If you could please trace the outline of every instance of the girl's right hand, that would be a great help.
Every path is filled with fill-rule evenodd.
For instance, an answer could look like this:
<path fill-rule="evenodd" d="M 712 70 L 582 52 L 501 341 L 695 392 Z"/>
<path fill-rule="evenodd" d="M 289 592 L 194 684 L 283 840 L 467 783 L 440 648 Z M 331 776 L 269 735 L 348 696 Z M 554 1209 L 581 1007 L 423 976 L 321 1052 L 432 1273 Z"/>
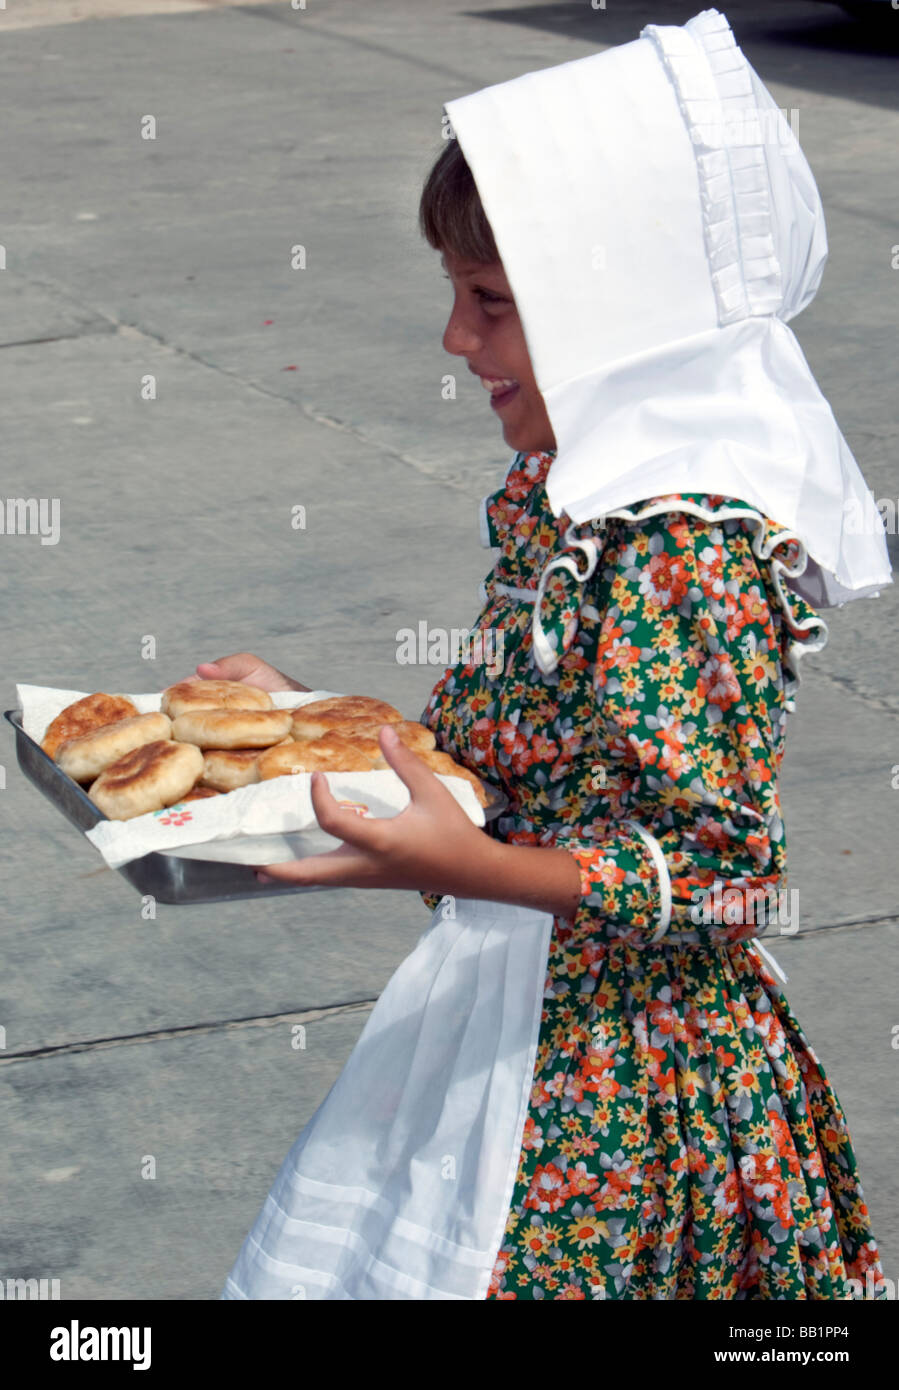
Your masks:
<path fill-rule="evenodd" d="M 311 688 L 296 681 L 255 655 L 244 652 L 223 657 L 212 662 L 197 664 L 196 673 L 200 679 L 216 679 L 243 682 L 269 692 L 280 691 L 308 692 Z"/>

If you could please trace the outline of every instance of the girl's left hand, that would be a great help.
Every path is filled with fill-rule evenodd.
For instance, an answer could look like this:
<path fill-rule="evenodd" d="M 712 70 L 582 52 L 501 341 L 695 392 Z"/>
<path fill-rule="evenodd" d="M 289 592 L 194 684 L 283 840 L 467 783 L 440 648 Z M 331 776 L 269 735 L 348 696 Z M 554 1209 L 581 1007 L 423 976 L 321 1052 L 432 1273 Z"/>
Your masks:
<path fill-rule="evenodd" d="M 410 791 L 409 805 L 394 817 L 365 818 L 337 803 L 322 773 L 313 774 L 310 794 L 320 828 L 344 842 L 338 849 L 322 855 L 258 868 L 258 880 L 297 884 L 366 888 L 405 889 L 467 897 L 481 897 L 490 877 L 490 860 L 496 843 L 473 823 L 435 774 L 385 724 L 380 731 L 379 743 L 388 762 Z"/>

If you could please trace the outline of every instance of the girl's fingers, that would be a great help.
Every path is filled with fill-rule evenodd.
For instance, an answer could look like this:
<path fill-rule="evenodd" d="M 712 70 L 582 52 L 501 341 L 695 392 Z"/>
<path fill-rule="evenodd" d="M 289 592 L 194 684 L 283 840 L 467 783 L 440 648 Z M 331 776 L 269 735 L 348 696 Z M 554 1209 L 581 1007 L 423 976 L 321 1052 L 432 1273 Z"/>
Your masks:
<path fill-rule="evenodd" d="M 341 806 L 330 790 L 325 774 L 316 771 L 311 778 L 311 800 L 319 828 L 343 842 L 338 848 L 326 854 L 260 867 L 257 874 L 262 880 L 312 886 L 396 886 L 393 850 L 397 847 L 396 830 L 391 822 L 403 819 L 403 812 L 396 817 L 361 817 L 352 809 Z M 379 730 L 379 742 L 386 760 L 408 789 L 411 801 L 425 802 L 434 797 L 445 798 L 455 806 L 454 798 L 439 782 L 435 775 L 398 737 L 388 724 Z"/>
<path fill-rule="evenodd" d="M 433 771 L 410 749 L 404 744 L 389 724 L 382 726 L 379 735 L 379 742 L 385 757 L 390 765 L 407 787 L 412 801 L 425 799 L 433 796 L 436 790 L 438 795 L 446 794 L 453 801 L 452 794 L 442 787 Z"/>
<path fill-rule="evenodd" d="M 199 663 L 196 668 L 197 674 L 204 679 L 227 679 L 240 681 L 266 664 L 252 653 L 244 652 L 229 655 L 209 662 Z"/>
<path fill-rule="evenodd" d="M 353 886 L 353 879 L 365 866 L 351 847 L 344 845 L 338 849 L 323 855 L 311 856 L 305 859 L 261 866 L 256 870 L 257 878 L 305 886 Z"/>
<path fill-rule="evenodd" d="M 326 832 L 359 849 L 376 852 L 384 846 L 383 824 L 388 818 L 364 818 L 351 809 L 340 805 L 331 792 L 325 774 L 314 771 L 311 782 L 311 800 L 319 827 Z"/>
<path fill-rule="evenodd" d="M 244 682 L 271 692 L 290 691 L 307 692 L 310 688 L 296 681 L 253 654 L 244 652 L 223 657 L 211 662 L 202 662 L 196 666 L 196 679 L 220 679 Z"/>

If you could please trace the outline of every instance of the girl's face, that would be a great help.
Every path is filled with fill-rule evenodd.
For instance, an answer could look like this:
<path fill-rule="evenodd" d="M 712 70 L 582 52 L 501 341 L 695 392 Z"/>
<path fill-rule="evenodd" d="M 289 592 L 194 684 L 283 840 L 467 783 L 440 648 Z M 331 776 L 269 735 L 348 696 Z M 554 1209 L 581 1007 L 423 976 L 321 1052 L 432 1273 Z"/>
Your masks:
<path fill-rule="evenodd" d="M 556 442 L 543 398 L 535 382 L 522 325 L 501 261 L 484 264 L 461 260 L 448 250 L 440 258 L 455 291 L 455 300 L 443 338 L 443 346 L 448 353 L 466 357 L 470 369 L 490 392 L 492 406 L 500 418 L 506 443 L 517 452 L 547 452 L 556 449 Z"/>

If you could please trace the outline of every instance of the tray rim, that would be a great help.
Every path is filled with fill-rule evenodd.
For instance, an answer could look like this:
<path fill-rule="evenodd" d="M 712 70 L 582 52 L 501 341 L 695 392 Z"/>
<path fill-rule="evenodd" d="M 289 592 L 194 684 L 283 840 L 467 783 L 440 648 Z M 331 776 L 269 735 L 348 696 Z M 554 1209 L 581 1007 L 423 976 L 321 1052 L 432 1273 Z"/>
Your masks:
<path fill-rule="evenodd" d="M 158 850 L 130 861 L 114 870 L 140 893 L 166 905 L 189 906 L 311 892 L 331 891 L 328 885 L 264 884 L 257 882 L 253 866 L 214 860 L 188 859 Z M 23 762 L 21 744 L 37 752 L 56 778 L 64 778 L 91 819 L 89 828 L 108 818 L 90 800 L 79 785 L 68 778 L 22 726 L 22 709 L 4 710 L 4 717 L 15 732 L 17 760 L 22 775 L 56 810 L 63 818 L 86 838 L 85 828 L 72 819 L 60 802 L 32 777 Z M 102 859 L 94 845 L 90 848 Z"/>

